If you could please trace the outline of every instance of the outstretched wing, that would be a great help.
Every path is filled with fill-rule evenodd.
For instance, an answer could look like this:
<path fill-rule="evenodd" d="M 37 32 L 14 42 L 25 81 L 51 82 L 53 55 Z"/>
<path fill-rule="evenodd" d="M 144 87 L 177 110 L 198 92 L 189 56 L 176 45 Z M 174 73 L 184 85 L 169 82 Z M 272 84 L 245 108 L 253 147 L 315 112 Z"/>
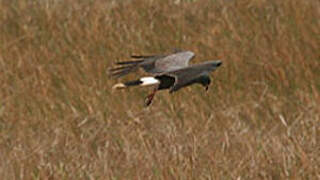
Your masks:
<path fill-rule="evenodd" d="M 193 52 L 189 51 L 179 51 L 172 54 L 166 55 L 160 55 L 142 56 L 138 55 L 132 56 L 130 56 L 136 60 L 131 61 L 127 61 L 119 62 L 115 63 L 120 66 L 110 69 L 111 75 L 115 77 L 120 77 L 135 71 L 139 68 L 141 67 L 145 71 L 149 73 L 156 74 L 179 69 L 187 67 L 190 60 L 195 56 Z"/>
<path fill-rule="evenodd" d="M 184 52 L 179 52 L 166 57 L 160 60 L 155 62 L 155 67 L 159 72 L 160 73 L 165 72 L 172 71 L 187 67 L 189 65 L 189 61 L 194 58 L 195 54 L 193 52 L 189 51 L 182 51 Z"/>
<path fill-rule="evenodd" d="M 175 82 L 173 86 L 171 87 L 170 92 L 170 93 L 178 90 L 183 87 L 190 85 L 196 82 L 198 82 L 198 79 L 204 76 L 208 76 L 210 72 L 214 71 L 215 69 L 219 67 L 222 63 L 222 62 L 218 60 L 216 61 L 209 61 L 199 64 L 197 64 L 180 69 L 171 71 L 169 72 L 165 72 L 164 75 L 170 76 L 175 78 Z"/>

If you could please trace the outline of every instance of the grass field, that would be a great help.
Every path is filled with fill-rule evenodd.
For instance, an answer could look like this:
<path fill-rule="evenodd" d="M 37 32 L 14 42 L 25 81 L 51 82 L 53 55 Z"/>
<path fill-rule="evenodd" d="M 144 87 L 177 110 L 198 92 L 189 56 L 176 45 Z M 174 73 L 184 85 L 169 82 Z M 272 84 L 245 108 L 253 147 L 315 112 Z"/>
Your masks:
<path fill-rule="evenodd" d="M 240 0 L 75 0 L 71 1 L 53 0 L 0 0 L 0 177 L 5 180 L 24 179 L 192 179 L 320 179 L 320 2 L 315 0 Z M 189 87 L 170 95 L 167 91 L 159 92 L 150 108 L 143 108 L 143 101 L 151 89 L 132 88 L 127 91 L 111 92 L 112 84 L 139 77 L 134 74 L 119 80 L 109 79 L 107 71 L 117 60 L 127 60 L 131 54 L 146 54 L 169 53 L 174 47 L 194 51 L 197 55 L 192 63 L 199 63 L 208 60 L 222 60 L 223 64 L 216 72 L 212 73 L 213 83 L 207 94 L 201 86 Z"/>

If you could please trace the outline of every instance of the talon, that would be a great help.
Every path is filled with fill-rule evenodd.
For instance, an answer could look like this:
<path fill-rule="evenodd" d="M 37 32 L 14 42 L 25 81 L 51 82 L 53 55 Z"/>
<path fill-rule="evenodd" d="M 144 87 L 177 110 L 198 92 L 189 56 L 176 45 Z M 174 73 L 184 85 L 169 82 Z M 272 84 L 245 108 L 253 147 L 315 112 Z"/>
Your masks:
<path fill-rule="evenodd" d="M 149 106 L 152 102 L 154 95 L 155 94 L 151 94 L 147 96 L 145 100 L 145 106 Z"/>
<path fill-rule="evenodd" d="M 145 106 L 149 106 L 151 104 L 154 97 L 156 93 L 157 89 L 155 89 L 152 93 L 147 96 L 145 100 Z"/>
<path fill-rule="evenodd" d="M 151 101 L 148 97 L 145 101 L 145 105 L 146 107 L 150 105 L 152 101 L 152 99 Z"/>

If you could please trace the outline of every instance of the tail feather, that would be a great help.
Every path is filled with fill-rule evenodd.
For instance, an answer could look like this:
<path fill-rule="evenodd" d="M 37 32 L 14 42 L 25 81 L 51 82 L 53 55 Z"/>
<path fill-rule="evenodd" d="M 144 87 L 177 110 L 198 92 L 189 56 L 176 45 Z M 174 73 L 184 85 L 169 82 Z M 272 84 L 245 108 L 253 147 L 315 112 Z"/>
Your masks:
<path fill-rule="evenodd" d="M 144 77 L 142 78 L 141 78 L 137 80 L 130 81 L 123 83 L 119 83 L 113 86 L 112 88 L 115 89 L 122 89 L 132 86 L 150 86 L 155 85 L 160 83 L 161 82 L 157 79 L 153 77 Z"/>
<path fill-rule="evenodd" d="M 117 83 L 119 84 L 115 84 L 112 88 L 113 89 L 123 89 L 127 87 L 122 83 Z"/>

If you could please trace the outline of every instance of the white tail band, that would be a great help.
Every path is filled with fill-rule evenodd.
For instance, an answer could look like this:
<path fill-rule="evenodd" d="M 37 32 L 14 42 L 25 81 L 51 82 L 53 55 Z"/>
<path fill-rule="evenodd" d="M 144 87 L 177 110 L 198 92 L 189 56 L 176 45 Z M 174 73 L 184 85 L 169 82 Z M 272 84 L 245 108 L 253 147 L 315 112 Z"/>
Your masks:
<path fill-rule="evenodd" d="M 150 86 L 158 84 L 160 84 L 160 81 L 157 79 L 153 77 L 143 77 L 138 80 L 130 81 L 123 83 L 119 83 L 113 86 L 112 89 L 122 89 L 126 88 L 130 86 Z"/>
<path fill-rule="evenodd" d="M 160 81 L 157 79 L 153 77 L 142 77 L 144 78 L 140 78 L 140 81 L 143 83 L 139 85 L 143 86 L 148 86 L 158 84 L 160 84 Z"/>

